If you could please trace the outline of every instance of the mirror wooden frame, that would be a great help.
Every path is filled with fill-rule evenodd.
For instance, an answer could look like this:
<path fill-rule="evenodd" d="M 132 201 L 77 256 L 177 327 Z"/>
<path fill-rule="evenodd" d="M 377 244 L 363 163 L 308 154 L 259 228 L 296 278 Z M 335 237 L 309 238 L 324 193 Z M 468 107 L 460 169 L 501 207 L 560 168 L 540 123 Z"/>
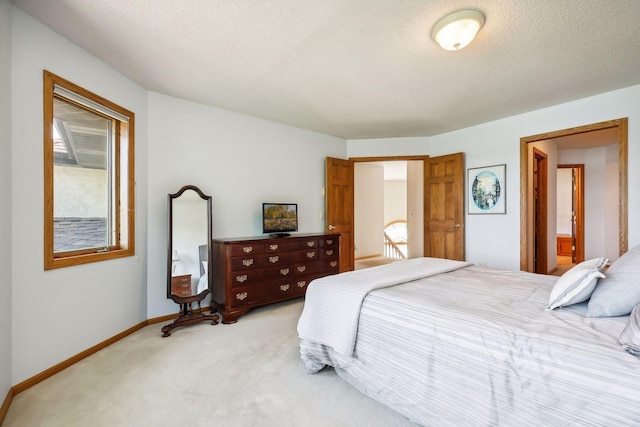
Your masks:
<path fill-rule="evenodd" d="M 212 326 L 217 324 L 219 319 L 218 315 L 212 312 L 208 314 L 202 313 L 201 302 L 211 291 L 212 285 L 211 265 L 212 253 L 212 197 L 205 194 L 195 185 L 185 185 L 178 192 L 167 195 L 167 209 L 168 215 L 167 228 L 168 232 L 167 237 L 167 298 L 180 305 L 180 309 L 178 317 L 171 324 L 165 325 L 162 329 L 163 337 L 170 336 L 172 329 L 204 321 L 211 321 Z M 189 190 L 193 190 L 202 199 L 207 203 L 207 246 L 206 250 L 207 256 L 207 265 L 206 272 L 208 280 L 207 288 L 199 293 L 186 296 L 181 296 L 172 292 L 173 263 L 173 201 Z M 193 309 L 192 304 L 197 302 L 197 309 Z"/>

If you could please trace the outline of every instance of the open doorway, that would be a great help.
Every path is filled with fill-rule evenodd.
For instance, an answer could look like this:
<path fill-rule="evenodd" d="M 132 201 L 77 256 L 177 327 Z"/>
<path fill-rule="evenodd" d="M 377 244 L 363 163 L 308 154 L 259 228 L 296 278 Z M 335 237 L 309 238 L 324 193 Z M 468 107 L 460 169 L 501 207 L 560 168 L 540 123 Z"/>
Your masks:
<path fill-rule="evenodd" d="M 554 274 L 560 275 L 584 260 L 584 174 L 585 164 L 559 164 L 557 170 L 557 268 Z"/>
<path fill-rule="evenodd" d="M 354 166 L 354 257 L 356 269 L 369 267 L 404 259 L 423 256 L 423 241 L 424 229 L 423 212 L 424 200 L 423 182 L 423 160 L 377 160 L 368 162 L 356 162 Z"/>
<path fill-rule="evenodd" d="M 627 161 L 628 119 L 625 118 L 521 138 L 521 270 L 551 273 L 557 268 L 557 187 L 556 165 L 585 164 L 584 194 L 585 214 L 583 224 L 585 231 L 584 253 L 575 259 L 605 256 L 614 261 L 627 250 Z M 534 148 L 546 154 L 549 158 L 548 186 L 549 206 L 541 211 L 536 206 L 534 190 Z M 546 243 L 541 241 L 536 230 L 536 219 L 538 215 L 545 215 L 548 221 L 546 229 Z M 536 262 L 546 256 L 548 261 Z"/>
<path fill-rule="evenodd" d="M 422 191 L 411 191 L 416 203 L 412 215 L 408 219 L 407 233 L 411 233 L 411 219 L 421 232 L 415 243 L 423 248 L 421 253 L 416 252 L 415 257 L 425 256 L 465 261 L 464 231 L 464 153 L 460 152 L 436 157 L 422 156 L 372 157 L 341 159 L 328 157 L 326 165 L 326 185 L 325 189 L 326 215 L 326 231 L 340 233 L 340 272 L 354 270 L 354 171 L 356 163 L 396 160 L 416 161 L 415 181 L 421 183 Z M 409 246 L 408 256 L 413 256 Z M 409 236 L 409 245 L 414 239 Z M 422 238 L 422 245 L 417 244 Z"/>

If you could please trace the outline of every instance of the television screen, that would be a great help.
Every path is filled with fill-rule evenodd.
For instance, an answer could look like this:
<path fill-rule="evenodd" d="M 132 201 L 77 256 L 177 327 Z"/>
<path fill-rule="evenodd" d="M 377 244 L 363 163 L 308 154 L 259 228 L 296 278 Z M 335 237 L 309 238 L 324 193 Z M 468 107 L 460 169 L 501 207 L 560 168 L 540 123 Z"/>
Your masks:
<path fill-rule="evenodd" d="M 294 232 L 298 230 L 297 204 L 293 203 L 263 203 L 262 215 L 263 219 L 263 233 L 269 233 L 277 235 L 288 235 L 289 232 Z"/>

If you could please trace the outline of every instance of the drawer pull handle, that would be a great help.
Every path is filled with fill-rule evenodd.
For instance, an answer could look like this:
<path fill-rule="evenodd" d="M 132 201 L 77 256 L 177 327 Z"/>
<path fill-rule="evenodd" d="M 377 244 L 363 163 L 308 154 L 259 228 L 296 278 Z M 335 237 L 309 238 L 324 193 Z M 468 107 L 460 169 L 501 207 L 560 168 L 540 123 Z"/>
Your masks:
<path fill-rule="evenodd" d="M 307 244 L 308 247 L 313 247 L 315 246 L 315 242 L 313 241 L 308 241 Z"/>
<path fill-rule="evenodd" d="M 298 287 L 302 288 L 306 286 L 306 281 L 298 281 L 297 284 Z"/>
<path fill-rule="evenodd" d="M 246 276 L 248 275 L 238 275 L 240 276 L 236 276 L 236 281 L 240 283 L 242 283 L 246 281 L 248 277 Z"/>
<path fill-rule="evenodd" d="M 248 247 L 243 247 L 243 252 L 249 254 L 247 253 L 251 253 L 253 249 L 254 248 L 250 246 Z"/>
<path fill-rule="evenodd" d="M 289 289 L 290 285 L 288 284 L 284 284 L 286 285 L 281 285 L 280 287 L 281 291 L 285 292 Z"/>
<path fill-rule="evenodd" d="M 277 263 L 279 261 L 279 257 L 277 256 L 273 256 L 269 257 L 269 262 L 273 263 Z"/>
<path fill-rule="evenodd" d="M 188 285 L 190 284 L 184 283 L 180 286 L 183 288 L 186 288 L 190 286 Z"/>
<path fill-rule="evenodd" d="M 332 245 L 333 244 L 333 240 L 328 240 L 325 242 L 329 245 Z"/>
<path fill-rule="evenodd" d="M 312 259 L 310 258 L 314 258 L 315 254 L 315 252 L 307 252 L 307 258 Z"/>
<path fill-rule="evenodd" d="M 337 261 L 331 261 L 329 265 L 331 266 L 329 267 L 336 267 L 337 265 Z"/>
<path fill-rule="evenodd" d="M 270 250 L 274 251 L 278 249 L 278 244 L 271 244 L 270 246 Z"/>
<path fill-rule="evenodd" d="M 284 268 L 280 270 L 280 274 L 284 276 L 288 275 L 290 270 L 288 269 L 290 268 Z"/>
<path fill-rule="evenodd" d="M 236 294 L 236 299 L 241 301 L 247 298 L 247 292 L 242 292 L 244 293 L 240 293 Z"/>
<path fill-rule="evenodd" d="M 254 261 L 253 259 L 246 259 L 242 261 L 242 264 L 247 267 L 253 265 Z"/>
<path fill-rule="evenodd" d="M 326 250 L 326 254 L 327 256 L 331 256 L 333 254 L 333 250 Z"/>
<path fill-rule="evenodd" d="M 306 266 L 298 266 L 297 268 L 298 272 L 304 272 L 306 270 Z"/>

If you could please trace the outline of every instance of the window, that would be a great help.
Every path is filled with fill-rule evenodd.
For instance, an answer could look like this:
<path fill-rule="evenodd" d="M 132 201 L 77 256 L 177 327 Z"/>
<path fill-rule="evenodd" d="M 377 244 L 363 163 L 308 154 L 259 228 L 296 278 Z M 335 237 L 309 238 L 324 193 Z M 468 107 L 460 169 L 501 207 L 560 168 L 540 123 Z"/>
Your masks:
<path fill-rule="evenodd" d="M 47 71 L 44 72 L 44 270 L 134 255 L 134 114 L 115 104 Z"/>

